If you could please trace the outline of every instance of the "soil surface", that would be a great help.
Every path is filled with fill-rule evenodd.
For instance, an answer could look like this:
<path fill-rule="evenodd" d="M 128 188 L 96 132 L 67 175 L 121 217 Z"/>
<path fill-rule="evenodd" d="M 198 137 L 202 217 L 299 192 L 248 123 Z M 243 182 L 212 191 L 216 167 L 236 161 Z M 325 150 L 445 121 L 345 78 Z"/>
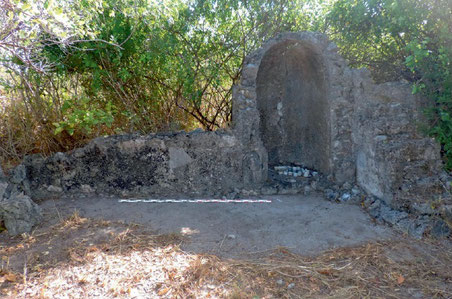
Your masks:
<path fill-rule="evenodd" d="M 452 298 L 452 243 L 448 240 L 415 239 L 400 234 L 388 227 L 375 224 L 358 206 L 338 204 L 324 200 L 320 195 L 304 196 L 265 196 L 271 203 L 122 203 L 113 198 L 88 198 L 47 200 L 40 203 L 44 213 L 44 220 L 32 233 L 10 238 L 5 231 L 0 234 L 0 298 L 224 298 L 442 298 Z"/>
<path fill-rule="evenodd" d="M 225 257 L 243 257 L 248 254 L 270 250 L 280 247 L 284 247 L 298 254 L 308 255 L 315 254 L 328 249 L 358 245 L 377 240 L 387 240 L 394 237 L 394 233 L 390 227 L 376 224 L 359 206 L 334 203 L 323 199 L 321 195 L 285 195 L 263 197 L 259 199 L 271 200 L 271 203 L 147 203 L 143 202 L 129 203 L 119 202 L 119 198 L 87 198 L 48 200 L 41 203 L 44 213 L 57 217 L 65 217 L 77 211 L 81 217 L 140 224 L 149 228 L 159 234 L 178 233 L 188 237 L 182 246 L 183 250 L 195 253 L 207 253 Z"/>

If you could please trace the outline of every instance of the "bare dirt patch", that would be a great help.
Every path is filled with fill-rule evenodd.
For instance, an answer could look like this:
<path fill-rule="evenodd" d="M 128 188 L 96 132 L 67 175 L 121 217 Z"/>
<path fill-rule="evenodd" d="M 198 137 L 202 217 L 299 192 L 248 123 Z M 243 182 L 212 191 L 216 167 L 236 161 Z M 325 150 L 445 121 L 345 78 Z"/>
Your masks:
<path fill-rule="evenodd" d="M 452 249 L 447 240 L 442 242 L 429 240 L 419 241 L 401 237 L 396 241 L 371 242 L 364 245 L 326 251 L 316 256 L 304 256 L 296 254 L 283 247 L 250 255 L 248 259 L 223 259 L 213 255 L 189 253 L 181 250 L 181 245 L 189 240 L 178 234 L 157 235 L 145 226 L 85 218 L 76 213 L 69 216 L 34 231 L 31 235 L 12 238 L 0 233 L 0 255 L 2 262 L 0 277 L 0 296 L 6 298 L 261 298 L 449 298 L 452 293 Z"/>
<path fill-rule="evenodd" d="M 271 203 L 146 203 L 120 203 L 116 198 L 90 197 L 72 199 L 48 200 L 40 204 L 44 212 L 53 218 L 69 216 L 76 210 L 82 217 L 141 224 L 145 227 L 149 227 L 158 234 L 179 233 L 190 238 L 182 244 L 182 250 L 193 253 L 206 253 L 228 258 L 247 258 L 249 253 L 268 251 L 281 246 L 289 248 L 292 252 L 304 255 L 315 254 L 332 248 L 361 245 L 371 241 L 394 239 L 394 233 L 389 227 L 377 224 L 357 205 L 338 204 L 325 200 L 321 194 L 311 194 L 309 195 L 284 195 L 259 197 L 271 201 Z"/>

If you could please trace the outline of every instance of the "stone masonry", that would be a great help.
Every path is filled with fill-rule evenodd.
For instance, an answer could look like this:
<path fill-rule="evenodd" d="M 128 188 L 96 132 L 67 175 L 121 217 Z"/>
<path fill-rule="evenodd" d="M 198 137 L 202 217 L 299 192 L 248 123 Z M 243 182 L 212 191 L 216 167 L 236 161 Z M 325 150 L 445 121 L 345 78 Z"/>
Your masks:
<path fill-rule="evenodd" d="M 281 34 L 268 42 L 260 49 L 246 59 L 243 69 L 241 81 L 234 89 L 233 116 L 233 129 L 244 142 L 261 139 L 267 149 L 270 166 L 288 164 L 306 166 L 320 171 L 338 185 L 345 183 L 357 184 L 368 193 L 383 200 L 394 209 L 410 209 L 414 205 L 441 199 L 450 204 L 450 199 L 439 178 L 442 172 L 439 146 L 432 139 L 421 135 L 418 126 L 424 121 L 422 110 L 425 104 L 420 97 L 411 94 L 410 85 L 398 82 L 374 84 L 367 69 L 350 69 L 344 59 L 337 53 L 338 48 L 322 34 L 307 32 Z"/>
<path fill-rule="evenodd" d="M 59 196 L 64 193 L 76 195 L 93 193 L 102 194 L 111 194 L 128 197 L 133 196 L 156 196 L 165 197 L 223 195 L 239 190 L 254 189 L 265 181 L 266 171 L 266 153 L 262 147 L 252 151 L 243 147 L 235 136 L 227 132 L 205 132 L 201 130 L 188 133 L 183 132 L 163 134 L 151 134 L 146 136 L 126 135 L 97 138 L 85 147 L 66 153 L 58 153 L 48 158 L 35 155 L 27 157 L 23 163 L 27 171 L 26 186 L 23 191 L 30 194 L 35 198 L 42 198 Z"/>

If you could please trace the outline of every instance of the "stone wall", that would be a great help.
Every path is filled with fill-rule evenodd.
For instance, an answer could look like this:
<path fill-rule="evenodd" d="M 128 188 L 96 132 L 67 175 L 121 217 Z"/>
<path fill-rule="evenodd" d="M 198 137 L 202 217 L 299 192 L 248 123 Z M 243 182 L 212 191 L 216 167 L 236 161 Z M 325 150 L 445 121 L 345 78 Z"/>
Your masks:
<path fill-rule="evenodd" d="M 357 182 L 369 193 L 383 200 L 388 204 L 397 209 L 412 209 L 414 205 L 426 203 L 430 204 L 442 197 L 448 201 L 451 196 L 442 196 L 446 191 L 442 185 L 440 178 L 442 171 L 439 145 L 432 139 L 424 136 L 421 132 L 419 126 L 426 123 L 422 113 L 424 103 L 420 97 L 412 95 L 410 85 L 396 82 L 375 85 L 365 77 L 360 77 L 365 79 L 361 83 L 362 90 L 355 88 L 355 97 L 359 95 L 360 101 L 356 101 L 355 136 L 355 142 L 357 149 Z"/>
<path fill-rule="evenodd" d="M 408 84 L 397 82 L 375 85 L 366 69 L 350 69 L 344 59 L 337 53 L 338 48 L 322 34 L 309 32 L 280 34 L 246 59 L 240 83 L 235 87 L 233 101 L 233 128 L 244 142 L 261 138 L 267 150 L 269 165 L 296 165 L 318 170 L 339 188 L 343 184 L 357 184 L 369 194 L 380 199 L 393 208 L 417 213 L 419 204 L 426 206 L 439 201 L 446 207 L 452 204 L 451 198 L 440 179 L 446 177 L 442 170 L 439 147 L 434 140 L 421 135 L 418 124 L 425 123 L 422 112 L 426 101 L 412 94 Z"/>
<path fill-rule="evenodd" d="M 27 157 L 21 166 L 16 169 L 11 177 L 17 177 L 24 191 L 36 198 L 44 198 L 64 194 L 74 194 L 78 195 L 82 193 L 113 194 L 121 196 L 144 196 L 148 195 L 169 197 L 188 196 L 226 195 L 237 190 L 251 189 L 262 184 L 266 177 L 266 155 L 263 148 L 245 149 L 233 134 L 225 132 L 211 132 L 196 131 L 189 133 L 184 132 L 143 136 L 133 135 L 122 135 L 96 139 L 84 147 L 67 153 L 59 153 L 47 158 L 36 155 Z M 25 167 L 26 171 L 22 179 L 20 174 Z"/>

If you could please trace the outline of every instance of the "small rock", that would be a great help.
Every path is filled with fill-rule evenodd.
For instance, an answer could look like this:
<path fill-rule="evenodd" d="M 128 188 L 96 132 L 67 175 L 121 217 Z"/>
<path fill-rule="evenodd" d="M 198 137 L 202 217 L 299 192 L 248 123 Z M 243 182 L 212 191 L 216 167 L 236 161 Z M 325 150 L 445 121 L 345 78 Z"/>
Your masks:
<path fill-rule="evenodd" d="M 406 233 L 409 233 L 410 228 L 413 224 L 413 220 L 409 218 L 406 218 L 402 219 L 395 224 L 395 228 L 396 227 L 402 231 Z"/>
<path fill-rule="evenodd" d="M 24 233 L 29 233 L 34 226 L 39 223 L 42 219 L 41 210 L 37 204 L 32 201 L 29 197 L 22 194 L 14 194 L 8 199 L 0 200 L 0 220 L 3 221 L 7 230 L 9 235 L 13 236 L 18 235 Z"/>
<path fill-rule="evenodd" d="M 385 205 L 381 207 L 380 211 L 380 215 L 382 219 L 386 222 L 391 224 L 394 225 L 401 220 L 409 216 L 408 215 L 406 212 L 397 211 L 392 209 Z"/>
<path fill-rule="evenodd" d="M 276 282 L 277 285 L 282 286 L 284 283 L 285 282 L 281 279 L 278 279 Z"/>
<path fill-rule="evenodd" d="M 318 186 L 318 182 L 316 181 L 312 181 L 310 185 L 312 186 L 310 187 L 314 190 L 317 190 Z"/>
<path fill-rule="evenodd" d="M 415 221 L 411 222 L 411 223 L 408 229 L 408 233 L 412 236 L 417 239 L 421 239 L 423 236 L 428 227 L 428 220 L 426 219 L 418 219 Z"/>
<path fill-rule="evenodd" d="M 94 190 L 90 185 L 86 184 L 82 184 L 80 187 L 81 191 L 84 193 L 93 193 L 94 191 Z"/>
<path fill-rule="evenodd" d="M 230 234 L 226 237 L 229 239 L 236 239 L 236 235 L 232 234 Z"/>
<path fill-rule="evenodd" d="M 338 194 L 331 189 L 326 189 L 325 191 L 325 195 L 327 198 L 327 199 L 331 200 L 335 200 L 338 196 Z"/>
<path fill-rule="evenodd" d="M 0 201 L 3 198 L 6 192 L 7 186 L 8 188 L 8 183 L 0 180 Z"/>
<path fill-rule="evenodd" d="M 348 190 L 352 188 L 351 184 L 349 182 L 345 182 L 342 186 L 342 189 Z"/>
<path fill-rule="evenodd" d="M 344 193 L 340 198 L 341 203 L 342 202 L 345 202 L 349 200 L 351 197 L 352 196 L 348 193 Z"/>
<path fill-rule="evenodd" d="M 433 215 L 435 212 L 432 208 L 430 204 L 427 203 L 421 204 L 416 203 L 412 205 L 412 207 L 413 209 L 420 214 L 427 215 Z"/>
<path fill-rule="evenodd" d="M 387 136 L 383 135 L 379 135 L 375 137 L 374 136 L 374 140 L 377 142 L 379 142 L 387 140 Z"/>
<path fill-rule="evenodd" d="M 79 149 L 74 150 L 73 155 L 75 158 L 80 158 L 84 157 L 86 153 L 85 154 L 85 150 L 83 148 L 79 148 Z"/>
<path fill-rule="evenodd" d="M 285 195 L 289 195 L 298 194 L 300 190 L 297 188 L 295 188 L 290 186 L 286 186 L 280 185 L 278 190 L 278 194 Z"/>
<path fill-rule="evenodd" d="M 231 192 L 227 194 L 226 197 L 228 199 L 237 199 L 239 196 L 240 195 L 236 192 Z"/>
<path fill-rule="evenodd" d="M 295 287 L 295 283 L 290 283 L 287 288 L 290 289 L 294 288 Z"/>
<path fill-rule="evenodd" d="M 432 226 L 431 232 L 431 235 L 435 238 L 444 238 L 448 237 L 451 233 L 451 230 L 448 225 L 444 221 L 440 220 L 435 220 Z"/>
<path fill-rule="evenodd" d="M 52 185 L 51 185 L 47 187 L 47 191 L 57 193 L 59 193 L 63 192 L 63 189 L 60 187 Z"/>
<path fill-rule="evenodd" d="M 259 194 L 254 190 L 242 190 L 241 193 L 242 196 L 256 196 Z"/>
<path fill-rule="evenodd" d="M 272 186 L 265 186 L 261 188 L 261 194 L 264 195 L 274 195 L 278 193 L 278 192 L 277 188 L 276 188 Z"/>
<path fill-rule="evenodd" d="M 381 209 L 381 205 L 382 205 L 380 200 L 375 200 L 369 207 L 369 213 L 372 217 L 376 218 L 380 217 Z"/>
<path fill-rule="evenodd" d="M 442 207 L 440 212 L 441 216 L 445 221 L 447 223 L 452 227 L 452 205 L 446 205 Z"/>
<path fill-rule="evenodd" d="M 355 196 L 359 195 L 361 193 L 359 189 L 359 188 L 354 187 L 354 188 L 351 189 L 352 194 Z"/>
<path fill-rule="evenodd" d="M 68 160 L 67 156 L 63 153 L 62 152 L 58 152 L 56 153 L 52 156 L 52 160 L 56 162 L 63 162 Z"/>

